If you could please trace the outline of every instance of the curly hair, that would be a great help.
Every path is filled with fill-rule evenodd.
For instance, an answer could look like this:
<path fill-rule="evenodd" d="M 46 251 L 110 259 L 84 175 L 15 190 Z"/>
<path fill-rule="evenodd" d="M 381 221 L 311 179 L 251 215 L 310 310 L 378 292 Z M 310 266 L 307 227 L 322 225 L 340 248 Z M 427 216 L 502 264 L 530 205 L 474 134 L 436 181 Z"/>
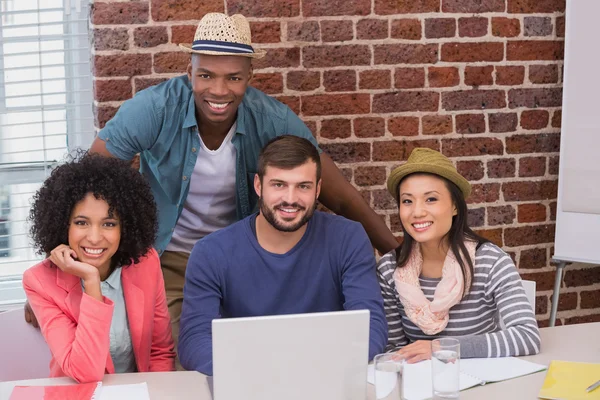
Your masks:
<path fill-rule="evenodd" d="M 118 249 L 111 259 L 111 265 L 122 266 L 137 262 L 152 246 L 157 234 L 157 210 L 150 187 L 143 176 L 126 162 L 118 159 L 83 152 L 79 152 L 67 162 L 55 168 L 34 196 L 29 216 L 31 238 L 38 254 L 47 255 L 60 244 L 68 244 L 68 235 L 71 213 L 77 203 L 84 199 L 87 194 L 91 193 L 98 199 L 105 200 L 109 207 L 109 215 L 116 213 L 120 220 L 121 237 Z"/>

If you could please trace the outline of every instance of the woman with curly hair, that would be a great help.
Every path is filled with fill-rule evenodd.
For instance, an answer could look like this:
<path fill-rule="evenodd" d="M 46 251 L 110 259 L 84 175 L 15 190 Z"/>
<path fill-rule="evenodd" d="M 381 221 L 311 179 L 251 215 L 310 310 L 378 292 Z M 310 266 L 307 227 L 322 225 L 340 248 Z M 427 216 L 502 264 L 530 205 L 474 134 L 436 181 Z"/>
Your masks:
<path fill-rule="evenodd" d="M 38 252 L 49 257 L 26 271 L 23 277 L 23 286 L 52 355 L 50 367 L 51 377 L 68 376 L 79 382 L 101 381 L 105 373 L 164 371 L 173 370 L 175 356 L 161 268 L 158 255 L 152 246 L 157 230 L 156 208 L 149 186 L 141 175 L 126 163 L 117 159 L 85 154 L 77 159 L 57 167 L 35 195 L 30 213 L 31 235 Z"/>

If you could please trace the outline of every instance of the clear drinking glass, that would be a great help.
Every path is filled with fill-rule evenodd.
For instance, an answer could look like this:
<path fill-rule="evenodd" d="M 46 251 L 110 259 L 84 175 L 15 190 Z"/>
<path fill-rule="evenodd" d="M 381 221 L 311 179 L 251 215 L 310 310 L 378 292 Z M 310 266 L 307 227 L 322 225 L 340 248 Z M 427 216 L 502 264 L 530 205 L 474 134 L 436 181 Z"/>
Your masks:
<path fill-rule="evenodd" d="M 446 399 L 459 399 L 459 383 L 460 371 L 459 367 L 460 355 L 460 345 L 458 340 L 453 338 L 440 338 L 432 341 L 432 375 L 433 399 L 439 400 Z"/>
<path fill-rule="evenodd" d="M 386 354 L 380 354 L 374 357 L 374 368 L 375 374 L 374 379 L 376 398 L 378 400 L 403 400 L 403 371 L 404 361 L 401 356 L 393 353 L 388 353 Z"/>

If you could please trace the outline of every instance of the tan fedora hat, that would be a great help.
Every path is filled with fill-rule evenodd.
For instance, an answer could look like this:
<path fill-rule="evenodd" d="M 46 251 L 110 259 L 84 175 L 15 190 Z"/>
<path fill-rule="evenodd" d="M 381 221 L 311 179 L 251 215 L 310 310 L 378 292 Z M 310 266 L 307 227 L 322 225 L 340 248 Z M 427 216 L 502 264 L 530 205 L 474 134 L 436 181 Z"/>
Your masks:
<path fill-rule="evenodd" d="M 471 194 L 471 185 L 463 176 L 459 174 L 449 158 L 443 155 L 439 152 L 428 148 L 415 148 L 411 153 L 406 163 L 396 168 L 391 172 L 387 182 L 387 187 L 390 194 L 398 201 L 398 187 L 401 180 L 405 177 L 411 174 L 420 172 L 434 174 L 447 179 L 455 184 L 461 191 L 465 199 Z"/>
<path fill-rule="evenodd" d="M 255 50 L 251 44 L 251 32 L 249 24 L 245 17 L 241 14 L 237 14 L 230 16 L 220 13 L 207 13 L 200 21 L 196 30 L 193 43 L 191 44 L 179 44 L 180 48 L 189 53 L 205 54 L 212 55 L 230 55 L 247 57 L 252 58 L 263 58 L 267 51 L 262 50 Z"/>

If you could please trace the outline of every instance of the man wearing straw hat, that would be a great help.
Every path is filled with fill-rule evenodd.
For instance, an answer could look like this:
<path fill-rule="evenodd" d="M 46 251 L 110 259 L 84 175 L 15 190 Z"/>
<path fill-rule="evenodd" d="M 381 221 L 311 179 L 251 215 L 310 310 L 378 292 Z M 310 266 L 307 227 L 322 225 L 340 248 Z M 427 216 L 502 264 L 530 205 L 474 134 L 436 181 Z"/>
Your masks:
<path fill-rule="evenodd" d="M 140 92 L 133 98 L 123 103 L 116 115 L 100 132 L 90 148 L 92 152 L 128 160 L 140 152 L 140 170 L 150 182 L 159 212 L 159 230 L 155 246 L 161 257 L 175 340 L 178 336 L 186 263 L 196 241 L 209 234 L 249 215 L 255 210 L 258 199 L 252 188 L 259 152 L 270 139 L 287 133 L 306 138 L 318 149 L 318 144 L 305 124 L 285 105 L 248 85 L 252 75 L 251 60 L 263 57 L 267 52 L 252 48 L 249 24 L 243 15 L 228 16 L 220 13 L 208 13 L 200 20 L 192 45 L 179 45 L 192 56 L 186 76 L 177 77 Z M 329 156 L 321 152 L 323 187 L 319 200 L 332 211 L 362 223 L 375 247 L 383 253 L 396 247 L 397 242 L 382 220 L 373 212 L 360 195 L 344 178 Z"/>

